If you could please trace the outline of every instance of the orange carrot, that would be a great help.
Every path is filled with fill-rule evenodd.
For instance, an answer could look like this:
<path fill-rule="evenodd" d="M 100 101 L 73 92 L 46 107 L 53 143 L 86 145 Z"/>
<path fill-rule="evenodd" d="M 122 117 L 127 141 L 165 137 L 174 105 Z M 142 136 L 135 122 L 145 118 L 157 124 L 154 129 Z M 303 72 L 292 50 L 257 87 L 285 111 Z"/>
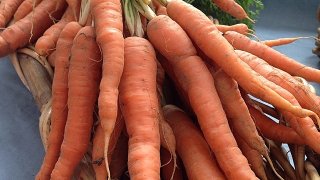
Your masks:
<path fill-rule="evenodd" d="M 125 121 L 127 131 L 129 136 L 128 153 L 128 167 L 131 180 L 132 179 L 143 179 L 147 177 L 150 179 L 160 179 L 160 142 L 159 119 L 159 101 L 157 96 L 156 79 L 156 70 L 157 66 L 156 61 L 155 52 L 151 44 L 146 39 L 137 37 L 129 37 L 125 39 L 125 65 L 119 88 L 120 92 L 119 97 L 122 111 Z"/>
<path fill-rule="evenodd" d="M 249 53 L 244 51 L 236 50 L 237 55 L 245 62 L 254 70 L 263 76 L 267 79 L 275 83 L 289 91 L 298 100 L 299 104 L 303 107 L 311 110 L 318 114 L 319 117 L 320 115 L 320 101 L 318 96 L 317 96 L 313 93 L 303 84 L 286 72 L 279 69 L 273 67 L 263 60 Z"/>
<path fill-rule="evenodd" d="M 163 108 L 165 116 L 168 122 L 171 126 L 175 135 L 177 143 L 177 151 L 182 160 L 186 170 L 187 175 L 189 179 L 226 179 L 211 153 L 210 149 L 208 145 L 202 135 L 199 129 L 194 126 L 189 118 L 183 111 L 172 105 L 168 105 Z"/>
<path fill-rule="evenodd" d="M 250 147 L 243 138 L 241 138 L 237 133 L 233 133 L 235 134 L 235 137 L 240 148 L 245 157 L 247 158 L 250 165 L 252 169 L 259 178 L 263 180 L 267 180 L 268 179 L 266 173 L 264 169 L 263 160 L 261 154 L 256 150 Z"/>
<path fill-rule="evenodd" d="M 252 21 L 247 14 L 243 8 L 234 0 L 212 0 L 216 5 L 217 6 L 223 11 L 229 14 L 239 20 L 246 19 L 248 19 Z"/>
<path fill-rule="evenodd" d="M 56 54 L 56 50 L 54 50 L 48 57 L 47 59 L 49 64 L 52 66 L 50 67 L 55 67 Z"/>
<path fill-rule="evenodd" d="M 65 26 L 67 24 L 71 21 L 74 21 L 73 15 L 71 14 L 71 10 L 69 7 L 64 14 L 61 20 L 57 23 L 53 25 L 44 32 L 43 36 L 40 37 L 37 41 L 35 45 L 35 50 L 39 55 L 43 56 L 47 56 L 51 54 L 54 50 L 56 46 L 57 41 L 60 33 Z"/>
<path fill-rule="evenodd" d="M 24 0 L 2 0 L 0 4 L 0 27 L 5 27 L 10 20 L 11 20 L 15 12 L 23 1 Z"/>
<path fill-rule="evenodd" d="M 236 32 L 229 31 L 224 34 L 224 37 L 232 44 L 234 48 L 245 51 L 257 56 L 262 59 L 263 59 L 271 65 L 278 68 L 283 70 L 294 76 L 299 76 L 304 78 L 308 80 L 320 83 L 320 70 L 315 69 L 304 65 L 291 58 L 288 57 L 262 43 L 251 40 L 247 37 L 243 35 Z"/>
<path fill-rule="evenodd" d="M 30 13 L 42 0 L 24 0 L 15 12 L 14 17 L 14 21 L 16 22 L 20 20 L 21 19 L 22 19 Z"/>
<path fill-rule="evenodd" d="M 81 29 L 74 40 L 71 52 L 68 87 L 68 108 L 69 108 L 63 143 L 62 143 L 60 156 L 51 175 L 51 179 L 71 179 L 75 169 L 81 160 L 88 148 L 93 122 L 93 117 L 94 105 L 98 95 L 99 88 L 99 83 L 101 75 L 101 63 L 100 50 L 95 41 L 94 28 L 87 26 Z"/>
<path fill-rule="evenodd" d="M 252 70 L 248 65 L 240 65 L 241 61 L 237 56 L 233 48 L 221 34 L 207 16 L 191 5 L 183 1 L 173 0 L 167 4 L 167 11 L 170 17 L 180 25 L 184 29 L 199 48 L 213 61 L 219 66 L 231 77 L 236 80 L 241 87 L 248 92 L 277 107 L 278 108 L 291 112 L 300 117 L 312 116 L 315 114 L 309 110 L 294 106 L 271 89 L 265 86 L 259 79 L 259 75 Z"/>
<path fill-rule="evenodd" d="M 304 140 L 291 128 L 277 123 L 265 115 L 249 105 L 248 108 L 253 119 L 258 129 L 264 137 L 280 142 L 286 143 L 303 144 L 304 144 Z"/>
<path fill-rule="evenodd" d="M 118 96 L 119 92 L 118 88 L 123 70 L 124 62 L 124 47 L 123 28 L 121 4 L 121 0 L 111 0 L 107 1 L 103 0 L 91 0 L 91 10 L 93 21 L 94 21 L 97 38 L 97 41 L 101 49 L 103 57 L 103 66 L 102 79 L 100 85 L 100 92 L 98 100 L 99 111 L 99 115 L 101 122 L 102 127 L 104 131 L 105 137 L 105 159 L 108 159 L 108 149 L 110 138 L 114 128 L 117 116 L 118 104 Z M 108 163 L 106 163 L 108 173 L 110 178 L 110 171 L 109 173 Z"/>
<path fill-rule="evenodd" d="M 256 150 L 263 155 L 268 156 L 267 150 L 264 144 L 263 140 L 259 135 L 257 131 L 254 123 L 251 117 L 245 101 L 242 99 L 240 91 L 237 83 L 221 70 L 214 73 L 215 86 L 224 109 L 227 115 L 229 121 L 234 130 L 251 148 Z"/>
<path fill-rule="evenodd" d="M 120 179 L 121 176 L 125 171 L 127 167 L 128 157 L 128 138 L 122 133 L 119 138 L 118 140 L 115 148 L 112 155 L 112 159 L 110 162 L 110 168 L 111 178 L 114 179 Z"/>
<path fill-rule="evenodd" d="M 66 5 L 63 0 L 55 0 L 57 1 L 49 0 L 44 0 L 35 8 L 33 13 L 28 15 L 14 24 L 5 29 L 0 35 L 0 58 L 14 51 L 19 48 L 23 47 L 29 43 L 29 42 L 33 42 L 40 37 L 45 30 L 53 24 L 52 18 L 59 19 L 62 15 L 65 9 Z"/>
<path fill-rule="evenodd" d="M 52 91 L 52 109 L 51 124 L 51 128 L 48 140 L 48 146 L 46 154 L 44 158 L 43 163 L 39 172 L 37 175 L 36 179 L 49 179 L 52 171 L 59 157 L 60 152 L 60 148 L 63 140 L 65 125 L 67 120 L 68 110 L 67 104 L 68 98 L 68 79 L 69 63 L 69 59 L 71 52 L 71 48 L 73 43 L 73 39 L 81 28 L 79 24 L 75 22 L 71 22 L 63 29 L 60 35 L 59 39 L 57 43 L 57 49 L 55 53 L 55 71 L 53 80 Z"/>
<path fill-rule="evenodd" d="M 210 73 L 202 59 L 197 56 L 197 52 L 188 36 L 178 24 L 167 16 L 161 15 L 151 20 L 148 25 L 147 30 L 149 39 L 159 52 L 166 57 L 183 91 L 187 93 L 187 96 L 194 111 L 198 118 L 199 123 L 207 141 L 217 158 L 219 164 L 222 169 L 229 178 L 243 178 L 250 179 L 255 177 L 249 166 L 247 161 L 237 146 L 236 142 L 228 125 L 227 119 L 214 86 L 214 81 Z M 230 154 L 234 155 L 230 161 L 225 161 L 226 157 L 230 158 Z M 179 46 L 175 43 L 179 41 Z"/>
<path fill-rule="evenodd" d="M 262 41 L 260 42 L 270 47 L 279 46 L 289 44 L 295 42 L 295 41 L 300 39 L 302 37 L 295 37 L 291 38 L 281 38 L 272 40 L 268 40 Z"/>
<path fill-rule="evenodd" d="M 249 29 L 247 25 L 242 23 L 238 23 L 240 24 L 230 25 L 232 26 L 224 25 L 215 25 L 218 30 L 223 33 L 227 32 L 228 31 L 235 31 L 241 34 L 245 34 L 244 35 L 248 34 L 250 30 Z"/>

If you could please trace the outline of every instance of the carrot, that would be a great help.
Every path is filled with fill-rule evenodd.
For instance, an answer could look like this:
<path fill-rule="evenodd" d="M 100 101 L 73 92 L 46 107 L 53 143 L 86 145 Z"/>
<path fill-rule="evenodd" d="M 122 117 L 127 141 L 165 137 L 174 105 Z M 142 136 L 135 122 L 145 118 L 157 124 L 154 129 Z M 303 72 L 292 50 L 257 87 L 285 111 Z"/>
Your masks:
<path fill-rule="evenodd" d="M 266 173 L 264 169 L 263 160 L 261 154 L 256 150 L 252 148 L 247 144 L 245 139 L 241 138 L 237 133 L 234 133 L 238 144 L 241 150 L 244 155 L 248 160 L 249 164 L 250 164 L 252 169 L 259 178 L 263 180 L 267 180 L 268 179 Z"/>
<path fill-rule="evenodd" d="M 300 107 L 294 106 L 271 89 L 267 87 L 257 78 L 260 76 L 246 65 L 239 66 L 241 60 L 237 56 L 232 47 L 216 28 L 215 26 L 206 15 L 199 10 L 183 1 L 173 0 L 168 3 L 167 7 L 167 11 L 170 17 L 180 25 L 184 29 L 199 48 L 213 61 L 219 66 L 231 77 L 236 80 L 241 87 L 248 92 L 261 99 L 272 104 L 278 108 L 291 112 L 300 117 L 312 116 L 315 114 L 309 110 L 303 109 Z"/>
<path fill-rule="evenodd" d="M 40 170 L 37 175 L 36 179 L 49 179 L 52 171 L 59 157 L 61 144 L 62 144 L 64 134 L 64 130 L 67 118 L 68 112 L 67 102 L 68 100 L 68 81 L 69 61 L 69 57 L 71 52 L 71 48 L 73 43 L 73 39 L 81 28 L 79 24 L 75 22 L 70 22 L 72 23 L 68 23 L 61 33 L 59 39 L 57 43 L 57 48 L 55 58 L 56 65 L 55 70 L 53 81 L 52 90 L 52 105 L 51 128 L 48 140 L 48 146 L 46 154 L 44 158 L 43 163 Z"/>
<path fill-rule="evenodd" d="M 172 105 L 167 105 L 163 108 L 165 117 L 168 122 L 172 128 L 176 138 L 177 144 L 177 151 L 182 160 L 184 165 L 186 169 L 187 175 L 189 179 L 226 179 L 211 153 L 210 149 L 208 145 L 203 137 L 201 133 L 192 123 L 188 116 L 180 109 Z"/>
<path fill-rule="evenodd" d="M 292 38 L 281 38 L 272 40 L 268 40 L 262 41 L 260 42 L 264 44 L 267 46 L 271 47 L 284 45 L 292 43 L 296 41 L 297 40 L 301 39 L 303 37 L 294 37 Z"/>
<path fill-rule="evenodd" d="M 52 18 L 59 19 L 62 15 L 65 9 L 66 5 L 63 0 L 59 0 L 55 1 L 51 0 L 44 0 L 35 8 L 33 13 L 28 15 L 14 24 L 4 30 L 0 35 L 0 58 L 26 45 L 30 42 L 34 42 L 37 38 L 41 36 L 44 31 L 53 24 Z"/>
<path fill-rule="evenodd" d="M 258 110 L 254 108 L 249 105 L 248 108 L 253 119 L 258 129 L 264 137 L 280 142 L 286 143 L 303 144 L 304 144 L 304 140 L 291 128 L 277 123 L 275 122 L 271 119 Z"/>
<path fill-rule="evenodd" d="M 232 44 L 234 48 L 248 52 L 262 59 L 263 59 L 271 65 L 278 68 L 283 70 L 294 76 L 299 76 L 304 78 L 308 80 L 320 83 L 320 70 L 315 69 L 304 65 L 298 62 L 293 59 L 286 56 L 268 46 L 258 42 L 251 40 L 247 37 L 243 35 L 236 32 L 229 31 L 224 34 L 224 37 Z"/>
<path fill-rule="evenodd" d="M 72 176 L 76 167 L 79 163 L 87 150 L 89 144 L 92 126 L 93 124 L 93 115 L 94 107 L 98 94 L 98 90 L 101 73 L 101 69 L 100 50 L 95 41 L 94 29 L 89 26 L 81 28 L 74 40 L 71 52 L 68 87 L 68 114 L 63 143 L 62 143 L 60 156 L 51 175 L 51 179 L 71 179 Z"/>
<path fill-rule="evenodd" d="M 257 131 L 254 123 L 251 117 L 247 106 L 244 100 L 242 99 L 240 91 L 238 88 L 238 84 L 232 79 L 223 71 L 219 70 L 214 74 L 215 86 L 224 109 L 227 115 L 229 121 L 231 125 L 234 129 L 234 132 L 240 136 L 249 146 L 251 148 L 257 150 L 261 154 L 268 157 L 268 153 L 263 140 L 259 135 Z"/>
<path fill-rule="evenodd" d="M 311 110 L 320 116 L 320 101 L 318 96 L 317 96 L 313 93 L 303 84 L 286 72 L 276 68 L 270 65 L 262 59 L 258 58 L 258 57 L 244 51 L 236 50 L 237 55 L 245 62 L 254 70 L 263 76 L 267 79 L 279 85 L 283 88 L 289 91 L 298 100 L 299 104 L 303 107 Z"/>
<path fill-rule="evenodd" d="M 28 15 L 42 0 L 24 0 L 15 12 L 14 15 L 14 21 L 16 22 Z"/>
<path fill-rule="evenodd" d="M 247 178 L 245 179 L 256 178 L 250 168 L 247 161 L 237 146 L 236 142 L 228 125 L 227 119 L 214 86 L 214 81 L 210 73 L 202 59 L 197 56 L 197 52 L 188 36 L 178 24 L 167 16 L 161 15 L 152 19 L 149 23 L 147 28 L 147 32 L 149 39 L 159 52 L 166 57 L 171 66 L 180 86 L 187 95 L 189 101 L 194 111 L 198 118 L 199 123 L 206 139 L 217 158 L 219 164 L 222 169 L 229 178 Z M 231 153 L 233 156 L 231 161 L 225 161 L 225 157 L 229 158 Z M 178 47 L 175 42 L 180 42 Z"/>
<path fill-rule="evenodd" d="M 15 12 L 23 1 L 24 0 L 2 0 L 0 4 L 0 27 L 5 27 L 10 20 L 11 20 Z"/>
<path fill-rule="evenodd" d="M 118 96 L 119 92 L 118 88 L 123 70 L 124 62 L 124 47 L 123 28 L 122 17 L 121 4 L 120 0 L 112 0 L 108 1 L 102 0 L 91 0 L 91 10 L 93 21 L 94 21 L 97 38 L 97 42 L 101 49 L 103 57 L 103 64 L 102 79 L 100 85 L 100 92 L 98 100 L 99 111 L 99 115 L 101 122 L 102 127 L 104 131 L 105 137 L 105 149 L 104 151 L 105 159 L 108 159 L 108 149 L 110 138 L 114 128 L 117 116 L 118 102 Z M 110 171 L 109 173 L 108 163 L 106 163 L 106 167 L 108 172 L 110 178 Z"/>
<path fill-rule="evenodd" d="M 172 154 L 167 150 L 165 148 L 161 148 L 160 150 L 161 156 L 161 165 L 162 163 L 161 172 L 161 176 L 163 180 L 183 180 L 183 175 L 181 171 L 181 163 L 177 158 L 177 166 L 172 160 Z M 174 169 L 174 174 L 171 173 L 173 173 L 172 169 Z"/>
<path fill-rule="evenodd" d="M 35 50 L 39 55 L 43 56 L 47 56 L 51 54 L 54 50 L 56 46 L 56 45 L 59 35 L 65 26 L 67 24 L 71 21 L 74 21 L 74 19 L 71 13 L 71 9 L 69 7 L 64 14 L 61 20 L 57 23 L 53 25 L 44 32 L 43 36 L 40 37 L 37 41 L 35 45 Z"/>
<path fill-rule="evenodd" d="M 223 33 L 227 32 L 228 31 L 235 31 L 241 34 L 247 35 L 250 31 L 247 25 L 242 23 L 238 23 L 240 24 L 230 25 L 232 26 L 224 25 L 215 25 L 218 30 Z"/>
<path fill-rule="evenodd" d="M 114 179 L 120 179 L 121 176 L 125 171 L 127 167 L 128 157 L 128 138 L 122 133 L 119 138 L 117 142 L 116 146 L 113 152 L 111 160 L 110 167 L 111 178 Z"/>
<path fill-rule="evenodd" d="M 234 0 L 212 0 L 215 5 L 217 6 L 223 11 L 229 14 L 239 20 L 248 19 L 251 21 L 254 21 L 252 20 L 251 20 L 243 8 Z"/>
<path fill-rule="evenodd" d="M 157 96 L 156 79 L 156 61 L 155 52 L 151 44 L 146 39 L 137 37 L 129 37 L 125 39 L 125 65 L 119 88 L 120 92 L 119 97 L 122 111 L 125 121 L 127 131 L 129 136 L 128 153 L 128 167 L 131 180 L 132 179 L 144 179 L 146 176 L 149 179 L 160 179 L 160 148 L 159 111 L 159 101 Z"/>

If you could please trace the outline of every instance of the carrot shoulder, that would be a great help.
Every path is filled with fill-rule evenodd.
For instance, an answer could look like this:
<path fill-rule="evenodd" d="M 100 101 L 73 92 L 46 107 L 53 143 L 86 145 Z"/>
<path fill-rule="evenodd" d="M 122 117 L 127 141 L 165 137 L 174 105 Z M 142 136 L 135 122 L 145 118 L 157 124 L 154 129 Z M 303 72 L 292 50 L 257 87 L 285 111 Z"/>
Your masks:
<path fill-rule="evenodd" d="M 95 41 L 94 28 L 87 26 L 81 29 L 74 40 L 71 52 L 68 86 L 68 114 L 63 143 L 62 143 L 60 156 L 51 175 L 51 179 L 71 179 L 72 176 L 76 167 L 79 163 L 87 150 L 90 140 L 91 131 L 93 123 L 93 117 L 94 105 L 97 99 L 101 74 L 101 63 L 100 50 Z"/>
<path fill-rule="evenodd" d="M 237 146 L 236 142 L 228 125 L 227 119 L 214 86 L 214 81 L 210 73 L 202 59 L 197 56 L 197 52 L 188 36 L 179 25 L 167 16 L 161 15 L 151 20 L 148 25 L 147 30 L 149 39 L 159 52 L 166 57 L 182 90 L 185 92 L 196 115 L 202 130 L 207 141 L 217 158 L 219 164 L 222 169 L 229 178 L 247 178 L 245 179 L 256 178 L 250 168 L 247 161 Z M 230 157 L 229 154 L 233 154 L 233 160 L 225 161 L 225 157 Z M 178 41 L 180 45 L 176 45 Z"/>
<path fill-rule="evenodd" d="M 119 89 L 120 89 L 119 99 L 120 99 L 121 108 L 124 118 L 129 138 L 128 151 L 128 167 L 131 180 L 132 179 L 143 179 L 146 177 L 151 180 L 155 179 L 160 179 L 160 141 L 159 118 L 159 103 L 157 94 L 156 79 L 157 68 L 155 52 L 151 44 L 145 39 L 137 37 L 130 37 L 125 39 L 125 65 Z"/>

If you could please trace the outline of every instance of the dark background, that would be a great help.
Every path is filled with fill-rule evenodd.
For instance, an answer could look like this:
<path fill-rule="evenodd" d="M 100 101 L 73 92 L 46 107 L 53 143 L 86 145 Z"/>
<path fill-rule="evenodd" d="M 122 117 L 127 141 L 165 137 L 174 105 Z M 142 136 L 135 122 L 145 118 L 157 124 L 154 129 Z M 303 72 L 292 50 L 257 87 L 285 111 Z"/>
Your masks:
<path fill-rule="evenodd" d="M 0 180 L 8 180 L 33 179 L 41 164 L 44 153 L 38 129 L 38 119 L 40 115 L 31 95 L 20 81 L 7 57 L 0 60 Z M 262 40 L 284 37 L 303 36 L 316 36 L 317 28 L 319 24 L 316 19 L 316 10 L 320 1 L 314 0 L 264 0 L 265 8 L 257 20 L 256 27 L 256 34 Z M 310 39 L 303 39 L 293 44 L 282 47 L 276 48 L 287 55 L 309 66 L 320 68 L 319 58 L 311 53 L 311 50 L 314 46 L 314 40 Z M 316 88 L 320 93 L 320 85 L 315 83 Z"/>

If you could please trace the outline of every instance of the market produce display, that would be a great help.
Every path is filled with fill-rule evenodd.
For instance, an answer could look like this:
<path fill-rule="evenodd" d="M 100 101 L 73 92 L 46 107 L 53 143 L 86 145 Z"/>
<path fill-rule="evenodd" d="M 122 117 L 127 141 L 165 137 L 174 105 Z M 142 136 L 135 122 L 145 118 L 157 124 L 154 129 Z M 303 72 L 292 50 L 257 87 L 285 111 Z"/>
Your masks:
<path fill-rule="evenodd" d="M 38 106 L 42 113 L 40 120 L 40 131 L 46 153 L 43 159 L 43 163 L 35 179 L 190 179 L 319 179 L 320 132 L 319 134 L 320 99 L 316 94 L 314 89 L 307 81 L 320 83 L 320 70 L 308 67 L 273 49 L 272 47 L 291 43 L 303 37 L 258 41 L 248 38 L 254 33 L 247 24 L 239 23 L 233 25 L 217 24 L 205 14 L 194 6 L 201 1 L 190 1 L 191 5 L 181 0 L 84 0 L 80 1 L 64 0 L 30 0 L 21 1 L 3 0 L 0 5 L 2 26 L 8 25 L 1 33 L 0 56 L 11 55 L 16 70 L 21 79 L 34 95 Z M 223 1 L 213 0 L 215 6 L 228 13 L 235 19 L 253 23 L 253 18 L 234 0 Z M 47 78 L 47 82 L 30 81 L 34 76 L 31 71 L 39 72 L 34 65 L 25 70 L 26 65 L 18 60 L 23 58 L 32 58 L 41 63 L 47 72 L 42 72 L 35 75 Z M 288 144 L 292 155 L 294 167 L 289 161 L 282 149 L 282 144 Z M 49 87 L 48 91 L 39 87 Z"/>

